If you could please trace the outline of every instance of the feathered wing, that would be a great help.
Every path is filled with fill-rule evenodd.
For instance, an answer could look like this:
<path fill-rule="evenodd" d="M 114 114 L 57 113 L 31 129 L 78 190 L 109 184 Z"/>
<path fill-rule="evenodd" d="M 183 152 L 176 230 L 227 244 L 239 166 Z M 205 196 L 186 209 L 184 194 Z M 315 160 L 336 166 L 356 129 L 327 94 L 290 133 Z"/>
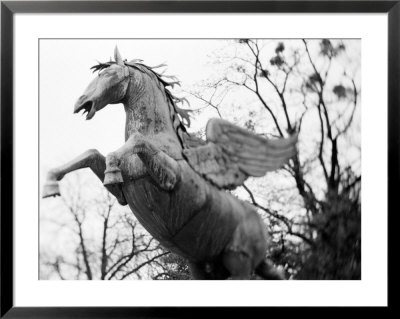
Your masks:
<path fill-rule="evenodd" d="M 292 157 L 296 154 L 297 134 L 292 135 L 288 138 L 269 139 L 256 135 L 229 122 L 221 119 L 212 119 L 208 122 L 206 130 L 207 144 L 195 148 L 191 148 L 184 150 L 184 154 L 188 162 L 194 170 L 221 188 L 231 189 L 241 185 L 249 176 L 258 177 L 264 176 L 267 172 L 276 170 L 281 167 Z"/>

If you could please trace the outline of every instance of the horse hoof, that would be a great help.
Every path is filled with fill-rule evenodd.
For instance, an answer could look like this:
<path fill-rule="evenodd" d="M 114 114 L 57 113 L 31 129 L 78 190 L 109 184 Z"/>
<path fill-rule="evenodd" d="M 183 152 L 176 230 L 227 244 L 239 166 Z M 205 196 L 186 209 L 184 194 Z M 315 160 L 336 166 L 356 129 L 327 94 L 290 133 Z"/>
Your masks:
<path fill-rule="evenodd" d="M 60 196 L 59 183 L 56 181 L 48 181 L 43 187 L 42 198 L 53 197 Z"/>
<path fill-rule="evenodd" d="M 127 201 L 126 201 L 125 197 L 122 192 L 121 184 L 107 184 L 109 185 L 104 185 L 116 198 L 119 204 L 123 206 L 127 205 Z"/>
<path fill-rule="evenodd" d="M 111 168 L 113 169 L 106 170 L 103 184 L 105 185 L 109 185 L 114 184 L 123 183 L 123 181 L 121 171 L 119 168 Z"/>

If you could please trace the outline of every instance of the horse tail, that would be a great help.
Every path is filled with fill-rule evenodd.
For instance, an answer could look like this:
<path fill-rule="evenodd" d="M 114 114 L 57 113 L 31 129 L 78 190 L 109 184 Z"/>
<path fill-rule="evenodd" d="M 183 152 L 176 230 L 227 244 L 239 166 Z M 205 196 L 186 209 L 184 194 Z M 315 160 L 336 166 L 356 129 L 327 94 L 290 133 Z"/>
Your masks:
<path fill-rule="evenodd" d="M 271 262 L 267 260 L 264 260 L 256 267 L 255 272 L 256 274 L 266 280 L 285 280 L 285 276 L 284 276 L 283 272 L 276 268 Z"/>

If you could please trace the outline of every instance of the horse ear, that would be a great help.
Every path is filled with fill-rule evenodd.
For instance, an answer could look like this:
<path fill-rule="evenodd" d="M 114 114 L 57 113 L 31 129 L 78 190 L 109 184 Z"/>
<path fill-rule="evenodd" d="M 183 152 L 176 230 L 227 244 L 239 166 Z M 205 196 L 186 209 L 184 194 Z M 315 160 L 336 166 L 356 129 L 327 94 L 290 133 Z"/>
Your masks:
<path fill-rule="evenodd" d="M 124 64 L 122 58 L 120 54 L 117 46 L 116 45 L 114 52 L 114 56 L 115 62 L 119 65 L 123 66 Z"/>

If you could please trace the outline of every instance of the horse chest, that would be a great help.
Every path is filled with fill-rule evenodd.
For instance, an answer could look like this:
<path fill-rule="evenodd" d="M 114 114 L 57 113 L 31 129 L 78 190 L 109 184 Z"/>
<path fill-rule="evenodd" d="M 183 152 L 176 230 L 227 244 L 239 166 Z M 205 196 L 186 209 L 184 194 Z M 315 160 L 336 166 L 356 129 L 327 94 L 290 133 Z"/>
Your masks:
<path fill-rule="evenodd" d="M 178 187 L 173 191 L 167 191 L 160 188 L 147 173 L 143 177 L 131 178 L 123 183 L 123 189 L 124 195 L 132 211 L 141 224 L 145 227 L 150 234 L 158 240 L 166 247 L 176 252 L 179 248 L 173 240 L 174 236 L 182 230 L 185 226 L 202 208 L 205 204 L 206 200 L 206 196 L 203 188 L 198 185 L 200 181 L 189 169 L 187 163 L 180 161 L 182 176 L 182 180 Z"/>
<path fill-rule="evenodd" d="M 124 184 L 123 191 L 131 209 L 141 224 L 146 228 L 149 233 L 168 249 L 190 259 L 206 258 L 218 255 L 227 243 L 238 223 L 243 217 L 242 212 L 236 210 L 236 201 L 233 197 L 214 189 L 209 193 L 205 183 L 188 169 L 187 165 L 184 161 L 181 165 L 182 173 L 182 182 L 176 190 L 168 192 L 159 188 L 148 175 L 144 177 L 136 179 Z"/>
<path fill-rule="evenodd" d="M 174 211 L 175 201 L 173 192 L 168 192 L 161 189 L 153 182 L 150 176 L 146 175 L 145 176 L 125 182 L 123 188 L 124 195 L 132 211 L 141 224 L 146 228 L 149 233 L 163 244 L 168 247 L 171 239 L 179 226 L 177 219 L 176 211 Z"/>

